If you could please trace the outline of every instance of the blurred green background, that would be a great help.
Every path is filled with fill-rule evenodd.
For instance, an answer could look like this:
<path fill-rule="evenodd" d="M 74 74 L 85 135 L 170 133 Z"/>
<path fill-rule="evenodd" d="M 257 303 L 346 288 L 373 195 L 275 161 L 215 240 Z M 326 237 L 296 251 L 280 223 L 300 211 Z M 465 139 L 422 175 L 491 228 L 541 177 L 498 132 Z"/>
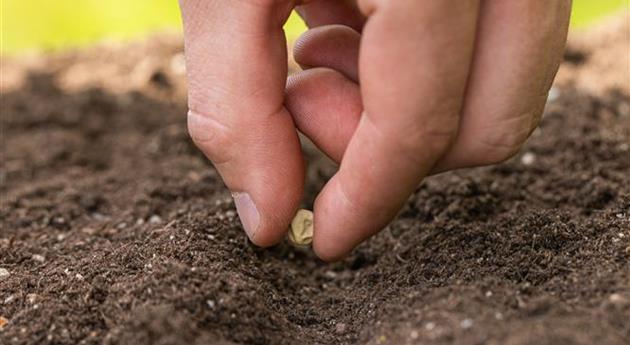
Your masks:
<path fill-rule="evenodd" d="M 4 54 L 16 54 L 33 50 L 47 50 L 79 46 L 105 39 L 131 39 L 141 37 L 149 32 L 166 29 L 180 30 L 180 21 L 177 0 L 1 0 L 1 32 L 0 51 Z M 623 7 L 630 8 L 630 0 L 574 0 L 574 10 L 572 20 L 573 28 L 582 28 L 595 21 L 600 17 Z M 298 17 L 293 15 L 287 24 L 287 33 L 290 39 L 295 39 L 305 28 Z"/>

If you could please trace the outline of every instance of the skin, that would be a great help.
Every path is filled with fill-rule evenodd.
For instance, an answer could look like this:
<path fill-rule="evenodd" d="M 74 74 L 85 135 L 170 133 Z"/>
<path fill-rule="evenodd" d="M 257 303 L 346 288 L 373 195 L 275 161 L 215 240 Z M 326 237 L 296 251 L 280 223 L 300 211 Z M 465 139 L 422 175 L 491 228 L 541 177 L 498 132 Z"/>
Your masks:
<path fill-rule="evenodd" d="M 570 17 L 571 0 L 476 1 L 356 0 L 180 0 L 184 23 L 189 89 L 188 129 L 194 141 L 217 168 L 234 197 L 245 229 L 253 243 L 267 247 L 282 240 L 303 195 L 304 165 L 296 130 L 310 137 L 327 155 L 340 164 L 337 172 L 319 194 L 314 206 L 314 251 L 322 260 L 335 261 L 347 255 L 355 246 L 387 226 L 425 176 L 455 169 L 500 163 L 517 153 L 539 122 L 549 90 L 562 57 Z M 311 29 L 297 41 L 294 54 L 296 60 L 305 70 L 287 79 L 286 48 L 282 26 L 295 7 Z"/>

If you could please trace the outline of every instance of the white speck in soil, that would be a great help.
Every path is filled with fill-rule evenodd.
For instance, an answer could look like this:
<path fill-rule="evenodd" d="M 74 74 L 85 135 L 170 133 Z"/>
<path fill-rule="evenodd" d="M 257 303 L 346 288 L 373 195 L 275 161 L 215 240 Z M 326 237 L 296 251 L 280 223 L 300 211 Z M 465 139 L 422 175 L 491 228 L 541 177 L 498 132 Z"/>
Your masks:
<path fill-rule="evenodd" d="M 528 166 L 532 165 L 535 162 L 536 158 L 535 154 L 534 154 L 530 152 L 526 152 L 521 158 L 521 163 L 527 166 Z"/>
<path fill-rule="evenodd" d="M 109 218 L 108 217 L 102 214 L 98 213 L 93 213 L 92 216 L 96 221 L 105 221 Z"/>
<path fill-rule="evenodd" d="M 460 327 L 463 329 L 468 329 L 472 327 L 473 325 L 473 320 L 468 318 L 466 318 L 460 322 Z"/>
<path fill-rule="evenodd" d="M 434 322 L 427 322 L 429 323 L 425 324 L 425 329 L 428 331 L 432 331 L 436 326 Z"/>
<path fill-rule="evenodd" d="M 621 294 L 617 293 L 614 293 L 609 296 L 609 301 L 614 305 L 620 305 L 625 304 L 626 300 Z"/>
<path fill-rule="evenodd" d="M 29 304 L 33 304 L 37 301 L 38 297 L 38 295 L 36 294 L 28 294 L 26 297 L 26 299 Z"/>
<path fill-rule="evenodd" d="M 9 277 L 10 276 L 10 272 L 6 269 L 4 268 L 0 268 L 0 281 L 1 281 Z"/>
<path fill-rule="evenodd" d="M 414 340 L 419 338 L 419 334 L 418 331 L 414 330 L 410 333 L 410 337 L 413 341 Z"/>
<path fill-rule="evenodd" d="M 207 300 L 206 302 L 207 306 L 211 309 L 214 309 L 216 304 L 214 300 Z"/>
<path fill-rule="evenodd" d="M 44 256 L 38 254 L 34 254 L 33 256 L 32 254 L 32 260 L 36 261 L 37 262 L 43 263 L 46 260 Z"/>
<path fill-rule="evenodd" d="M 324 272 L 324 276 L 329 279 L 335 279 L 337 277 L 337 273 L 333 271 L 329 270 Z"/>
<path fill-rule="evenodd" d="M 347 328 L 346 324 L 339 322 L 341 323 L 337 323 L 335 327 L 335 333 L 339 335 L 341 335 L 345 333 Z"/>
<path fill-rule="evenodd" d="M 162 220 L 160 216 L 156 215 L 151 215 L 149 219 L 149 223 L 154 224 L 158 224 L 162 222 Z"/>

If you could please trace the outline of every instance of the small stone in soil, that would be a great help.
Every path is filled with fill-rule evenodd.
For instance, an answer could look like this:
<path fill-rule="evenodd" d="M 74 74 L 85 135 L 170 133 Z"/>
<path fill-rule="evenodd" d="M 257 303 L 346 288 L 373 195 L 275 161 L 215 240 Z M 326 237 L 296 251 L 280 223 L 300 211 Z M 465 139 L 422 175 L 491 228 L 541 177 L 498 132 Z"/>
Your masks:
<path fill-rule="evenodd" d="M 618 305 L 625 304 L 626 300 L 621 294 L 617 293 L 614 293 L 609 296 L 609 301 L 613 304 Z"/>
<path fill-rule="evenodd" d="M 33 294 L 27 294 L 26 298 L 29 304 L 34 304 L 37 300 L 38 296 L 39 295 L 31 293 Z"/>
<path fill-rule="evenodd" d="M 536 160 L 536 156 L 532 153 L 530 152 L 526 152 L 521 158 L 521 163 L 527 166 L 528 166 L 532 165 L 535 161 Z"/>
<path fill-rule="evenodd" d="M 9 277 L 10 276 L 10 272 L 6 269 L 4 268 L 0 268 L 0 281 L 4 280 L 4 279 Z"/>
<path fill-rule="evenodd" d="M 473 325 L 473 321 L 471 319 L 467 318 L 460 322 L 460 327 L 463 329 L 468 329 L 472 327 Z"/>
<path fill-rule="evenodd" d="M 156 215 L 151 215 L 149 219 L 149 223 L 154 224 L 158 224 L 162 222 L 162 220 L 160 216 Z"/>
<path fill-rule="evenodd" d="M 336 334 L 341 335 L 345 333 L 347 328 L 346 324 L 344 323 L 337 323 L 335 329 Z"/>
<path fill-rule="evenodd" d="M 43 263 L 45 261 L 45 257 L 41 255 L 37 254 L 35 254 L 32 256 L 32 260 L 36 261 L 37 262 Z"/>

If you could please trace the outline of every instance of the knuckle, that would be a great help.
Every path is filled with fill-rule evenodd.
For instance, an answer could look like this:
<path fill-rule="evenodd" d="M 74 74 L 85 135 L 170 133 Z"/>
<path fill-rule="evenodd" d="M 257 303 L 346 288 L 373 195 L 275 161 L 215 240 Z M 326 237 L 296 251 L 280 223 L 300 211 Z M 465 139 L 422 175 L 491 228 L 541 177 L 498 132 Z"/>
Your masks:
<path fill-rule="evenodd" d="M 532 109 L 522 112 L 518 112 L 516 116 L 502 116 L 503 120 L 493 126 L 485 128 L 482 133 L 478 136 L 476 147 L 477 154 L 474 155 L 479 159 L 478 165 L 488 165 L 501 163 L 511 158 L 519 152 L 522 147 L 527 141 L 534 129 L 536 128 L 542 113 L 542 108 L 538 109 Z"/>
<path fill-rule="evenodd" d="M 480 141 L 481 147 L 480 149 L 483 153 L 479 156 L 483 158 L 481 163 L 485 165 L 501 163 L 511 158 L 518 153 L 523 145 L 528 140 L 530 130 L 522 130 L 524 131 L 510 132 L 504 132 L 491 135 L 487 137 L 482 137 Z"/>
<path fill-rule="evenodd" d="M 418 126 L 410 126 L 401 130 L 399 135 L 394 136 L 397 146 L 401 147 L 404 151 L 414 154 L 420 151 L 425 151 L 437 156 L 441 156 L 448 150 L 455 140 L 457 136 L 457 123 L 445 123 L 430 125 L 426 125 Z"/>
<path fill-rule="evenodd" d="M 458 127 L 457 117 L 447 118 L 443 118 L 438 121 L 426 121 L 422 122 L 414 121 L 413 123 L 401 124 L 392 127 L 386 126 L 379 126 L 383 123 L 374 123 L 372 119 L 366 117 L 367 121 L 372 128 L 372 132 L 382 141 L 387 143 L 386 146 L 395 148 L 397 154 L 412 164 L 422 166 L 426 165 L 427 159 L 436 160 L 443 156 L 449 149 L 452 145 L 457 137 Z"/>
<path fill-rule="evenodd" d="M 198 112 L 192 109 L 188 111 L 187 120 L 187 125 L 189 134 L 194 144 L 215 164 L 221 164 L 230 160 L 232 155 L 234 141 L 232 136 L 230 127 L 216 119 L 218 117 Z"/>

